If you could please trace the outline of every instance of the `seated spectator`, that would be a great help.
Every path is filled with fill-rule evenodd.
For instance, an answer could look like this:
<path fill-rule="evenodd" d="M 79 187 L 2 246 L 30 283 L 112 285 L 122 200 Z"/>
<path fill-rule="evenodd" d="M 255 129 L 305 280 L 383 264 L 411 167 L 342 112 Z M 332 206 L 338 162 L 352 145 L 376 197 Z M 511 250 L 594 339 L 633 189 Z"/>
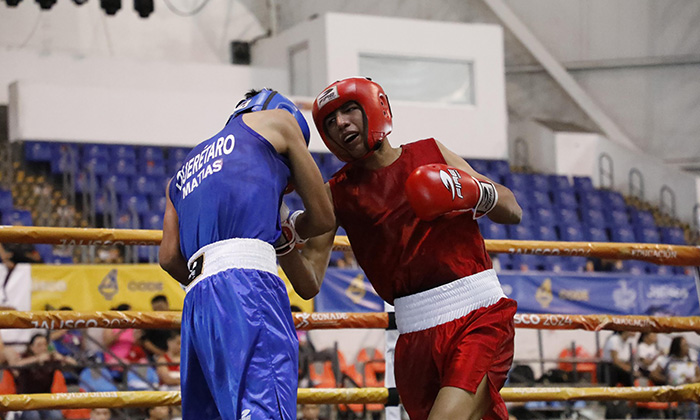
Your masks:
<path fill-rule="evenodd" d="M 111 410 L 107 408 L 93 408 L 91 411 L 90 416 L 90 420 L 110 420 L 111 418 Z"/>
<path fill-rule="evenodd" d="M 49 337 L 52 344 L 57 352 L 65 356 L 70 356 L 77 360 L 84 358 L 85 344 L 82 329 L 74 329 L 68 330 L 64 329 L 62 330 L 54 330 L 50 332 Z M 59 307 L 59 311 L 72 311 L 73 309 L 68 306 Z"/>
<path fill-rule="evenodd" d="M 105 354 L 105 363 L 113 365 L 109 368 L 117 378 L 121 377 L 123 370 L 123 365 L 133 362 L 141 360 L 145 358 L 145 352 L 139 343 L 142 334 L 141 330 L 135 329 L 103 329 L 103 343 L 106 349 Z M 122 304 L 113 309 L 119 311 L 127 311 L 131 309 L 131 306 L 127 304 Z M 117 364 L 120 366 L 113 366 Z"/>
<path fill-rule="evenodd" d="M 656 361 L 661 354 L 661 352 L 657 345 L 657 337 L 656 333 L 650 332 L 644 332 L 640 334 L 637 346 L 638 369 L 643 376 L 649 378 L 654 366 L 656 365 Z"/>
<path fill-rule="evenodd" d="M 167 351 L 167 341 L 173 330 L 163 329 L 143 329 L 142 345 L 150 360 L 155 360 Z M 170 311 L 169 303 L 165 295 L 160 294 L 151 299 L 151 306 L 153 311 Z"/>
<path fill-rule="evenodd" d="M 166 406 L 158 406 L 156 407 L 151 407 L 147 409 L 147 418 L 144 420 L 170 420 L 171 418 L 170 407 Z"/>
<path fill-rule="evenodd" d="M 667 382 L 670 385 L 681 385 L 700 382 L 700 368 L 697 363 L 690 358 L 689 353 L 689 346 L 687 340 L 682 336 L 678 336 L 673 338 L 669 349 L 668 362 L 665 369 Z M 690 419 L 698 419 L 698 404 L 691 402 L 679 403 L 679 409 L 683 418 Z"/>
<path fill-rule="evenodd" d="M 160 389 L 165 391 L 174 390 L 180 391 L 180 357 L 181 339 L 179 331 L 170 331 L 170 336 L 167 341 L 167 351 L 162 355 L 158 357 L 157 362 L 160 364 L 157 368 L 157 372 L 160 382 Z"/>
<path fill-rule="evenodd" d="M 624 386 L 632 386 L 634 378 L 631 361 L 632 355 L 633 340 L 635 333 L 630 331 L 616 331 L 608 337 L 604 346 L 602 357 L 601 372 L 598 376 L 599 380 L 611 386 L 616 386 L 621 383 Z"/>
<path fill-rule="evenodd" d="M 68 356 L 64 356 L 54 351 L 49 351 L 47 337 L 42 334 L 35 334 L 31 339 L 25 351 L 15 365 L 22 368 L 16 370 L 15 374 L 17 391 L 20 394 L 51 393 L 53 383 L 56 372 L 66 365 L 76 365 L 75 360 Z M 22 413 L 21 419 L 33 420 L 56 419 L 64 419 L 60 410 L 42 410 L 40 411 L 26 411 Z"/>
<path fill-rule="evenodd" d="M 314 404 L 301 404 L 301 420 L 322 420 L 325 418 L 320 416 L 321 410 L 321 406 Z"/>

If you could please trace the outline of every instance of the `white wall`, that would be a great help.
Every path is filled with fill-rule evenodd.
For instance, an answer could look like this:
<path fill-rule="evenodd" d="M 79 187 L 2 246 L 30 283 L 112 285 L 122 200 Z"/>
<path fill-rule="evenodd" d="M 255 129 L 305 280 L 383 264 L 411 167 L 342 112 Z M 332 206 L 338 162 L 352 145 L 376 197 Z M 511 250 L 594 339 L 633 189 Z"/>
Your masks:
<path fill-rule="evenodd" d="M 433 136 L 460 155 L 478 158 L 505 159 L 508 155 L 506 132 L 507 120 L 505 100 L 503 62 L 503 39 L 501 27 L 491 25 L 473 25 L 368 16 L 335 14 L 331 13 L 281 33 L 277 38 L 262 40 L 256 44 L 253 53 L 254 64 L 288 67 L 289 48 L 304 42 L 308 43 L 312 71 L 310 83 L 314 95 L 332 82 L 342 78 L 359 75 L 359 57 L 361 53 L 386 54 L 404 56 L 470 60 L 474 62 L 476 105 L 441 105 L 392 100 L 392 109 L 394 116 L 394 130 L 390 137 L 392 144 L 397 145 Z M 372 30 L 357 30 L 357 28 L 372 28 Z M 392 99 L 392 92 L 387 90 L 387 95 Z"/>

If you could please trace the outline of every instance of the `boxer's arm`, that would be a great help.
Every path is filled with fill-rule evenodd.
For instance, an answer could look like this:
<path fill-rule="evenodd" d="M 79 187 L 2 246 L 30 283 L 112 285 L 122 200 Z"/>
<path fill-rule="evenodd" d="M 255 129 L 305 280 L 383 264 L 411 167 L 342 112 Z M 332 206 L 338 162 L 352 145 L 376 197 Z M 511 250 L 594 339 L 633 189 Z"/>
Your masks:
<path fill-rule="evenodd" d="M 278 257 L 280 265 L 290 281 L 296 292 L 303 298 L 308 300 L 313 297 L 319 292 L 328 265 L 337 227 L 321 235 L 309 238 L 301 249 L 296 249 L 286 255 Z M 331 194 L 330 187 L 326 184 L 326 193 L 330 199 Z"/>
<path fill-rule="evenodd" d="M 171 180 L 166 187 L 166 206 L 163 223 L 163 235 L 159 251 L 159 265 L 175 279 L 183 284 L 187 284 L 189 273 L 185 259 L 182 255 L 180 249 L 179 227 L 178 216 L 173 204 L 169 196 L 169 187 Z"/>
<path fill-rule="evenodd" d="M 510 189 L 496 182 L 477 172 L 463 159 L 436 140 L 436 142 L 447 164 L 462 170 L 478 179 L 490 181 L 496 188 L 498 195 L 498 200 L 496 206 L 486 215 L 494 222 L 505 224 L 516 224 L 520 223 L 522 215 L 522 210 L 517 201 L 514 195 Z"/>

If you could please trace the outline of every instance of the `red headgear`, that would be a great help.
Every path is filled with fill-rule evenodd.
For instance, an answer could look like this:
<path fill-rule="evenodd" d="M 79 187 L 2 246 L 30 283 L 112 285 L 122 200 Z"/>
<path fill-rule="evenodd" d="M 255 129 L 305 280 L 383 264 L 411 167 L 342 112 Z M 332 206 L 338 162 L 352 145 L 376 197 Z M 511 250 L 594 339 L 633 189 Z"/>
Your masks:
<path fill-rule="evenodd" d="M 312 114 L 317 129 L 326 145 L 333 154 L 341 160 L 347 162 L 354 160 L 345 150 L 328 138 L 324 125 L 325 118 L 344 104 L 350 101 L 356 101 L 362 108 L 364 113 L 367 137 L 366 144 L 368 152 L 363 158 L 377 150 L 386 136 L 392 132 L 392 114 L 387 96 L 381 86 L 367 78 L 353 77 L 335 82 L 322 91 L 314 101 Z"/>

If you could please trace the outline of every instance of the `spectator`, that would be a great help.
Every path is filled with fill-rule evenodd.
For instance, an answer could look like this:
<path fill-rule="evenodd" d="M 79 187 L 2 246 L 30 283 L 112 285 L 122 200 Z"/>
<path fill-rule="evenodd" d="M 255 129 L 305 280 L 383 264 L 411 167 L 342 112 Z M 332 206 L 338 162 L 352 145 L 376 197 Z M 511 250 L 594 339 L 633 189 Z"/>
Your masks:
<path fill-rule="evenodd" d="M 143 349 L 139 344 L 142 332 L 136 329 L 103 329 L 103 343 L 106 349 L 105 354 L 105 361 L 108 365 L 117 363 L 121 365 L 131 362 L 139 361 L 146 357 Z M 111 366 L 110 369 L 116 377 L 120 377 L 123 371 L 123 366 Z M 122 304 L 113 309 L 119 311 L 127 311 L 131 309 L 130 304 Z"/>
<path fill-rule="evenodd" d="M 63 330 L 52 330 L 49 335 L 50 341 L 57 352 L 65 356 L 70 356 L 78 360 L 84 358 L 85 344 L 83 336 L 83 331 L 79 329 Z M 58 311 L 72 311 L 73 309 L 69 306 L 61 306 Z"/>
<path fill-rule="evenodd" d="M 161 390 L 180 390 L 180 361 L 181 339 L 179 331 L 168 331 L 170 335 L 167 341 L 167 351 L 157 358 L 159 365 L 157 368 L 157 372 L 160 382 Z M 177 363 L 176 365 L 172 363 Z"/>
<path fill-rule="evenodd" d="M 170 420 L 171 418 L 170 411 L 170 407 L 166 406 L 159 406 L 155 407 L 151 407 L 147 409 L 147 416 L 146 420 Z"/>
<path fill-rule="evenodd" d="M 49 351 L 48 340 L 44 334 L 35 334 L 31 339 L 25 351 L 15 365 L 22 368 L 15 373 L 17 390 L 18 394 L 51 393 L 56 371 L 60 372 L 60 368 L 68 364 L 75 365 L 75 360 L 70 357 L 62 355 L 54 351 Z M 42 410 L 40 411 L 24 411 L 20 417 L 24 420 L 64 419 L 60 410 Z"/>
<path fill-rule="evenodd" d="M 681 385 L 700 382 L 700 368 L 697 363 L 690 358 L 689 353 L 689 346 L 687 340 L 682 336 L 678 336 L 673 338 L 669 349 L 668 362 L 665 369 L 667 382 L 670 385 Z M 691 402 L 679 403 L 680 418 L 693 419 L 698 419 L 698 404 Z"/>
<path fill-rule="evenodd" d="M 172 330 L 162 329 L 145 329 L 143 333 L 142 345 L 150 360 L 155 360 L 167 351 L 167 341 L 170 336 Z M 159 294 L 152 298 L 151 305 L 153 311 L 170 311 L 169 304 L 166 295 Z"/>
<path fill-rule="evenodd" d="M 90 416 L 90 420 L 110 420 L 111 418 L 111 410 L 107 408 L 95 408 L 91 410 Z"/>
<path fill-rule="evenodd" d="M 633 386 L 633 371 L 631 363 L 634 332 L 628 331 L 616 331 L 609 336 L 604 346 L 602 358 L 602 374 L 598 376 L 609 385 L 614 386 L 621 384 L 624 386 Z"/>
<path fill-rule="evenodd" d="M 321 407 L 316 404 L 301 404 L 301 420 L 322 420 L 324 417 L 320 417 Z"/>
<path fill-rule="evenodd" d="M 649 378 L 657 359 L 662 354 L 657 345 L 657 337 L 656 333 L 650 332 L 644 332 L 640 334 L 637 346 L 637 352 L 638 368 L 641 374 L 646 377 Z"/>

